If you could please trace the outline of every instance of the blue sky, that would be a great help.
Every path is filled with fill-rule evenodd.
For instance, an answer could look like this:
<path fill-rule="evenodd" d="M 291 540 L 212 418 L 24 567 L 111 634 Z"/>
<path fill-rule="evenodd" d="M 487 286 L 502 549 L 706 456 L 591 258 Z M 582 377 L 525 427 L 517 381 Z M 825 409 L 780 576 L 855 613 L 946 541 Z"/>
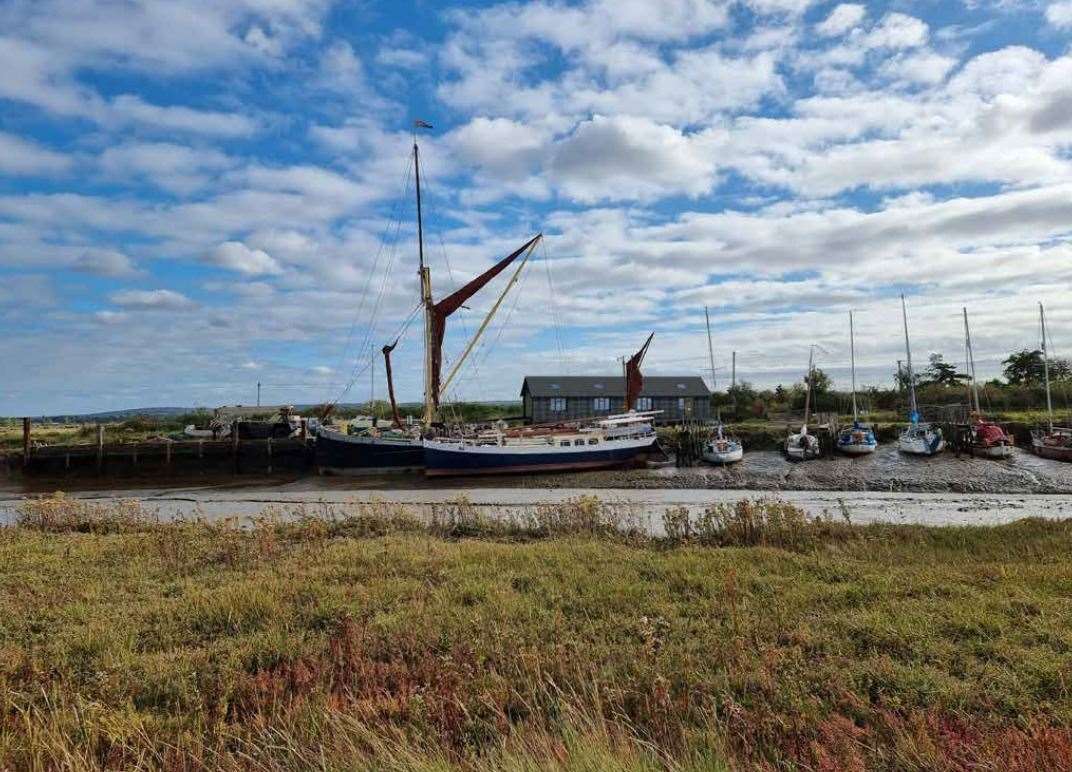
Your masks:
<path fill-rule="evenodd" d="M 898 293 L 908 294 L 916 362 L 935 351 L 963 359 L 961 307 L 969 308 L 979 370 L 993 376 L 1006 352 L 1038 342 L 1037 303 L 1045 301 L 1056 353 L 1072 353 L 1072 0 L 915 0 L 864 4 L 779 0 L 640 0 L 466 4 L 308 0 L 7 0 L 0 11 L 0 354 L 9 371 L 0 382 L 0 415 L 76 412 L 138 406 L 249 403 L 262 381 L 265 402 L 358 401 L 383 392 L 382 363 L 369 373 L 371 354 L 396 334 L 418 300 L 409 129 L 416 116 L 436 125 L 421 136 L 429 264 L 438 297 L 539 232 L 547 237 L 450 396 L 462 399 L 513 398 L 525 373 L 607 373 L 655 329 L 647 372 L 709 374 L 702 307 L 711 306 L 719 382 L 737 350 L 739 377 L 763 386 L 800 380 L 810 343 L 818 344 L 818 363 L 845 386 L 848 380 L 848 309 L 857 311 L 857 357 L 862 383 L 888 383 L 903 351 Z M 412 324 L 395 356 L 400 399 L 420 398 L 419 324 Z M 450 321 L 446 358 L 457 356 L 505 280 L 499 280 Z"/>

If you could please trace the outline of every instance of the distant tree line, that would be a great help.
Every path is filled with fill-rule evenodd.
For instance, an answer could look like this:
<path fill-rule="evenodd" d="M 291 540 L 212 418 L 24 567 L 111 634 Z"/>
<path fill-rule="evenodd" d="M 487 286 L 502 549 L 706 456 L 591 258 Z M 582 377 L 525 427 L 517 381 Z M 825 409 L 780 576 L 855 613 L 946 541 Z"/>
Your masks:
<path fill-rule="evenodd" d="M 1045 406 L 1044 387 L 1046 367 L 1042 351 L 1037 349 L 1023 349 L 1012 353 L 1003 362 L 1003 378 L 978 383 L 982 408 L 991 411 L 1037 409 Z M 769 414 L 803 410 L 807 392 L 806 379 L 786 386 L 780 384 L 772 389 L 756 390 L 747 380 L 713 396 L 714 405 L 725 418 L 763 417 Z M 919 404 L 945 405 L 968 402 L 967 390 L 971 375 L 960 371 L 939 353 L 932 353 L 923 369 L 913 374 Z M 857 390 L 860 409 L 874 411 L 906 411 L 908 402 L 909 375 L 905 366 L 893 372 L 892 388 L 866 387 Z M 830 377 L 821 368 L 815 368 L 811 378 L 812 410 L 819 412 L 849 412 L 852 395 L 847 391 L 833 389 Z M 1067 359 L 1050 359 L 1049 374 L 1055 409 L 1065 411 L 1072 407 L 1072 366 Z"/>

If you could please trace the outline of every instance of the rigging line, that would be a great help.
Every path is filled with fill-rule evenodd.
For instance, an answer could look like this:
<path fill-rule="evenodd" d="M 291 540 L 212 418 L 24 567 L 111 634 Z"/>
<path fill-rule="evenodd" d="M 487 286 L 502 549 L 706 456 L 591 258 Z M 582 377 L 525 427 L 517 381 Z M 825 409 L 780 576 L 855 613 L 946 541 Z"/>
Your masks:
<path fill-rule="evenodd" d="M 402 213 L 401 211 L 408 193 L 411 173 L 411 169 L 407 159 L 404 167 L 402 192 L 396 200 L 392 212 L 392 216 L 385 225 L 380 238 L 380 245 L 375 258 L 372 270 L 368 272 L 358 308 L 352 319 L 347 338 L 341 353 L 336 371 L 340 373 L 343 369 L 343 363 L 347 356 L 353 336 L 355 330 L 366 300 L 369 287 L 387 243 L 387 238 L 392 226 L 397 224 L 395 242 L 397 238 L 400 227 Z"/>
<path fill-rule="evenodd" d="M 549 254 L 546 245 L 547 238 L 543 238 L 540 244 L 542 250 L 549 290 L 552 322 L 558 353 L 560 367 L 568 372 L 566 364 L 567 360 L 564 351 L 562 339 L 561 321 L 556 300 L 557 295 L 552 277 Z"/>
<path fill-rule="evenodd" d="M 389 282 L 394 263 L 397 256 L 397 245 L 401 229 L 401 219 L 398 219 L 394 240 L 388 255 L 388 260 L 374 305 L 370 314 L 369 322 L 359 351 L 367 353 L 369 364 L 362 368 L 362 373 L 369 368 L 375 357 L 375 349 L 372 340 L 376 333 L 378 316 Z M 347 384 L 339 398 L 340 400 L 353 386 L 359 377 L 357 370 L 358 365 L 356 362 L 351 379 Z M 358 363 L 362 360 L 358 359 Z"/>

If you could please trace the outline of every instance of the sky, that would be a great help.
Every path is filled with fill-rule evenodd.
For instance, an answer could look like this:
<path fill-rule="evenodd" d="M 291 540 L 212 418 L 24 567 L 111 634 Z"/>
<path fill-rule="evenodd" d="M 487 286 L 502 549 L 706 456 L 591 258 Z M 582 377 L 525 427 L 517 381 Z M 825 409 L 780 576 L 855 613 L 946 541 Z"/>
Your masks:
<path fill-rule="evenodd" d="M 524 374 L 609 374 L 655 330 L 645 369 L 649 374 L 699 374 L 712 381 L 703 311 L 710 308 L 717 387 L 725 388 L 735 350 L 738 378 L 762 387 L 801 380 L 812 343 L 818 364 L 845 388 L 849 382 L 849 311 L 854 310 L 858 382 L 888 386 L 905 349 L 899 295 L 905 293 L 916 368 L 933 352 L 964 362 L 962 307 L 968 309 L 979 375 L 996 376 L 1008 351 L 1039 345 L 1038 302 L 1045 303 L 1053 352 L 1072 353 L 1072 0 L 911 0 L 867 4 L 781 0 L 538 0 L 529 3 L 311 0 L 3 0 L 0 7 L 0 357 L 0 415 L 73 413 L 135 407 L 252 404 L 260 381 L 264 403 L 356 402 L 385 394 L 379 348 L 405 331 L 393 358 L 398 397 L 421 398 L 421 321 L 411 319 L 419 297 L 411 148 L 414 118 L 435 126 L 420 130 L 426 254 L 437 299 L 540 232 L 545 237 L 450 391 L 450 399 L 515 399 Z M 505 273 L 450 320 L 445 350 L 448 368 L 506 283 Z"/>

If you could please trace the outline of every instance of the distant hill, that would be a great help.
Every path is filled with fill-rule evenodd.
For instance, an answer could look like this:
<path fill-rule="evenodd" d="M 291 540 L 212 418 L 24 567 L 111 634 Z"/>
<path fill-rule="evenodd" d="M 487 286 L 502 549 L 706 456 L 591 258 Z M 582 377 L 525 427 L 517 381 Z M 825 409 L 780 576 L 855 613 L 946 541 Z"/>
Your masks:
<path fill-rule="evenodd" d="M 215 408 L 201 407 L 145 407 L 80 414 L 59 414 L 31 417 L 38 422 L 73 423 L 108 423 L 124 421 L 137 416 L 160 418 L 168 418 L 184 414 L 198 412 L 211 412 Z M 484 400 L 474 404 L 500 406 L 516 404 L 518 400 Z M 340 403 L 337 408 L 343 410 L 360 410 L 367 403 Z M 306 413 L 320 404 L 299 404 L 294 407 L 300 413 Z M 399 408 L 408 408 L 418 406 L 416 402 L 399 403 Z M 8 419 L 21 418 L 21 416 L 12 416 Z"/>

